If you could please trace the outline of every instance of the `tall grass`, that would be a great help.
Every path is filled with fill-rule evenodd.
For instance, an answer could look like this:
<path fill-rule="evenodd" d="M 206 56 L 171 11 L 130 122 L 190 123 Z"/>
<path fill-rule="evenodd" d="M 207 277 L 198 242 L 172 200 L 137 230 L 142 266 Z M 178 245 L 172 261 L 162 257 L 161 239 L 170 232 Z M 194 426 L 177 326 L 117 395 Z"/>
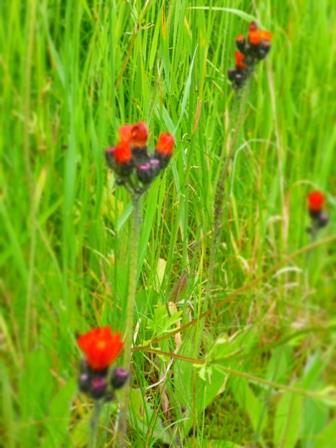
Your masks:
<path fill-rule="evenodd" d="M 29 1 L 0 2 L 1 133 L 1 223 L 4 246 L 1 255 L 1 341 L 2 439 L 5 447 L 85 447 L 92 404 L 75 390 L 79 356 L 74 335 L 96 325 L 108 324 L 125 332 L 128 265 L 132 247 L 128 239 L 131 209 L 129 194 L 117 187 L 105 167 L 103 149 L 114 141 L 118 125 L 144 118 L 155 136 L 164 128 L 175 134 L 177 148 L 170 166 L 145 196 L 139 249 L 134 364 L 130 411 L 130 446 L 239 446 L 282 447 L 327 448 L 336 437 L 334 378 L 335 374 L 335 139 L 335 9 L 328 0 L 254 1 L 176 1 Z M 251 16 L 275 34 L 268 64 L 258 67 L 249 97 L 241 140 L 225 185 L 223 232 L 216 257 L 216 287 L 211 291 L 217 318 L 209 328 L 201 317 L 206 301 L 215 181 L 219 175 L 219 161 L 228 149 L 223 143 L 234 125 L 230 113 L 234 96 L 225 73 L 233 63 L 234 37 L 246 29 Z M 316 188 L 326 191 L 331 221 L 311 250 L 308 246 L 305 193 Z M 113 403 L 104 409 L 99 444 L 111 447 L 117 405 Z"/>

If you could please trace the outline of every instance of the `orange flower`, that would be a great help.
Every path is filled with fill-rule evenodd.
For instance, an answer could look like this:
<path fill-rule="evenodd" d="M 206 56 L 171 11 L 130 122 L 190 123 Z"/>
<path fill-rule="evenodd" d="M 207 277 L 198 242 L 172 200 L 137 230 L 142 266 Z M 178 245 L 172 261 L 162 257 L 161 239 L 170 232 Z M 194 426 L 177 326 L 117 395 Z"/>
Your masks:
<path fill-rule="evenodd" d="M 144 122 L 140 122 L 132 125 L 126 124 L 119 128 L 119 137 L 121 142 L 127 142 L 131 144 L 131 146 L 140 147 L 145 147 L 148 137 L 148 127 Z"/>
<path fill-rule="evenodd" d="M 262 41 L 271 42 L 272 38 L 272 33 L 267 31 L 260 31 L 260 33 Z"/>
<path fill-rule="evenodd" d="M 308 194 L 308 207 L 310 212 L 321 212 L 324 204 L 325 202 L 325 198 L 324 194 L 319 191 L 314 191 Z"/>
<path fill-rule="evenodd" d="M 250 25 L 248 35 L 248 40 L 251 45 L 255 45 L 255 46 L 259 45 L 263 42 L 270 42 L 272 38 L 272 34 L 270 32 L 259 30 L 256 23 L 252 22 Z"/>
<path fill-rule="evenodd" d="M 119 165 L 125 165 L 129 163 L 131 161 L 132 157 L 131 149 L 130 144 L 126 141 L 121 141 L 115 146 L 114 150 L 114 154 L 115 162 Z"/>
<path fill-rule="evenodd" d="M 147 125 L 143 122 L 140 122 L 132 126 L 130 142 L 132 146 L 138 147 L 142 147 L 146 146 L 147 141 L 148 137 L 148 129 Z"/>
<path fill-rule="evenodd" d="M 243 70 L 247 68 L 247 66 L 245 62 L 245 55 L 239 51 L 236 50 L 235 53 L 235 64 L 237 69 L 239 70 Z"/>
<path fill-rule="evenodd" d="M 109 327 L 103 327 L 99 328 L 95 328 L 77 338 L 77 342 L 80 349 L 85 354 L 87 363 L 92 370 L 100 371 L 108 368 L 119 355 L 122 350 L 124 345 L 119 332 L 113 333 Z"/>
<path fill-rule="evenodd" d="M 174 144 L 174 140 L 173 136 L 169 133 L 163 133 L 159 136 L 158 141 L 156 147 L 156 152 L 160 155 L 166 157 L 170 157 L 173 151 Z"/>
<path fill-rule="evenodd" d="M 121 142 L 129 142 L 131 139 L 131 134 L 133 126 L 133 125 L 126 124 L 119 128 L 119 138 Z"/>
<path fill-rule="evenodd" d="M 261 33 L 257 30 L 255 31 L 249 31 L 248 36 L 249 43 L 253 45 L 259 45 L 262 41 L 261 37 Z"/>

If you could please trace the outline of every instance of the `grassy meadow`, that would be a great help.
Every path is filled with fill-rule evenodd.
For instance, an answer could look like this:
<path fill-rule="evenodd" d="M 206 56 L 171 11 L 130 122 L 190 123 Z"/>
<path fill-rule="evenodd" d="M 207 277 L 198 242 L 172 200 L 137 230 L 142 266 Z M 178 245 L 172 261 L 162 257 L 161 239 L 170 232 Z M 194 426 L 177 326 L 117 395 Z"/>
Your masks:
<path fill-rule="evenodd" d="M 7 448 L 85 448 L 93 402 L 76 390 L 80 355 L 75 335 L 105 324 L 126 333 L 126 309 L 129 259 L 133 246 L 129 238 L 132 204 L 128 191 L 116 185 L 114 176 L 106 167 L 103 149 L 116 143 L 118 126 L 144 119 L 150 128 L 150 147 L 165 129 L 174 134 L 177 143 L 170 165 L 142 198 L 143 217 L 139 249 L 129 427 L 129 447 L 300 448 L 333 448 L 336 438 L 336 129 L 335 125 L 336 9 L 331 0 L 79 0 L 0 1 L 0 124 L 1 178 L 0 223 L 2 240 L 0 294 L 0 446 Z M 233 159 L 224 183 L 222 227 L 217 250 L 213 285 L 209 281 L 209 254 L 212 240 L 215 190 L 239 115 L 236 96 L 227 78 L 227 70 L 234 66 L 235 36 L 246 32 L 252 19 L 273 34 L 271 54 L 257 68 L 249 88 Z M 329 224 L 312 243 L 306 229 L 309 224 L 306 196 L 314 189 L 325 193 Z M 104 406 L 99 429 L 98 447 L 115 447 L 115 423 L 118 406 L 116 401 Z"/>

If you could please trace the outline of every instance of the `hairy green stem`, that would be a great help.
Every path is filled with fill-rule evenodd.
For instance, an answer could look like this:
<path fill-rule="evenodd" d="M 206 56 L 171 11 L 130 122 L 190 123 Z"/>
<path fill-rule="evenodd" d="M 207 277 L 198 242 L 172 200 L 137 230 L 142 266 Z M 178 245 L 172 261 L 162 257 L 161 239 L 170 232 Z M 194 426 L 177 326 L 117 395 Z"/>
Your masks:
<path fill-rule="evenodd" d="M 241 93 L 240 91 L 235 100 L 237 102 L 232 114 L 232 120 L 234 124 L 234 132 L 232 138 L 229 143 L 228 153 L 220 161 L 221 166 L 215 190 L 213 222 L 213 230 L 209 258 L 209 267 L 208 272 L 209 290 L 214 287 L 215 279 L 215 271 L 217 250 L 220 243 L 220 239 L 222 227 L 222 222 L 223 208 L 225 196 L 225 186 L 231 163 L 236 151 L 238 140 L 245 116 L 245 108 L 249 89 L 247 84 Z"/>
<path fill-rule="evenodd" d="M 98 425 L 102 407 L 103 405 L 103 400 L 99 400 L 94 402 L 94 406 L 90 422 L 90 435 L 88 448 L 96 448 L 97 444 L 98 429 Z"/>
<path fill-rule="evenodd" d="M 140 194 L 134 193 L 132 198 L 134 208 L 131 227 L 130 242 L 131 251 L 130 252 L 129 271 L 128 294 L 126 316 L 126 331 L 124 343 L 125 344 L 124 353 L 124 364 L 126 369 L 131 370 L 132 345 L 133 337 L 134 316 L 137 280 L 137 268 L 139 245 L 141 222 L 141 211 Z M 128 409 L 130 389 L 130 385 L 127 383 L 124 388 L 120 408 L 120 412 L 117 431 L 117 447 L 120 448 L 127 446 L 127 431 Z"/>

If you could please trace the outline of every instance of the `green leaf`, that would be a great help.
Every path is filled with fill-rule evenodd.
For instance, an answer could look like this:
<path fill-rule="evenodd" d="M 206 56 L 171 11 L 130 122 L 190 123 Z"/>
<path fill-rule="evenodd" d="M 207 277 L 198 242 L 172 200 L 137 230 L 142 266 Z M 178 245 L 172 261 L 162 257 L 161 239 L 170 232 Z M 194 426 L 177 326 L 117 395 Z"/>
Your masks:
<path fill-rule="evenodd" d="M 270 360 L 268 364 L 267 369 L 266 379 L 275 382 L 285 384 L 287 383 L 290 375 L 293 361 L 293 348 L 287 345 L 285 345 L 274 349 Z"/>
<path fill-rule="evenodd" d="M 194 7 L 190 7 L 190 9 L 196 10 L 215 11 L 231 13 L 231 14 L 236 15 L 241 18 L 249 22 L 257 20 L 256 19 L 256 17 L 241 10 L 234 8 L 223 7 L 203 6 L 196 6 Z"/>
<path fill-rule="evenodd" d="M 68 429 L 71 411 L 71 403 L 77 388 L 75 380 L 71 380 L 61 388 L 52 400 L 50 404 L 50 408 L 48 418 L 47 429 L 48 433 L 43 441 L 42 447 L 45 448 L 61 446 L 68 439 Z"/>
<path fill-rule="evenodd" d="M 202 442 L 202 447 L 205 448 L 243 448 L 242 446 L 230 441 L 228 441 L 217 439 L 203 439 Z M 190 438 L 187 442 L 186 448 L 191 447 L 189 448 L 193 448 L 197 446 L 198 440 L 194 438 Z"/>
<path fill-rule="evenodd" d="M 299 438 L 301 427 L 302 413 L 303 397 L 300 395 L 292 393 L 285 393 L 279 401 L 277 406 L 274 421 L 274 434 L 273 439 L 274 445 L 278 448 L 294 448 Z"/>
<path fill-rule="evenodd" d="M 150 403 L 146 402 L 144 398 L 140 389 L 131 389 L 130 394 L 130 408 L 132 409 L 131 416 L 132 423 L 136 431 L 140 431 L 144 436 L 144 441 L 149 431 L 152 437 L 156 440 L 160 440 L 161 442 L 169 444 L 170 440 L 169 433 L 164 427 L 161 419 L 153 409 Z"/>
<path fill-rule="evenodd" d="M 236 377 L 232 377 L 230 380 L 229 385 L 236 402 L 247 414 L 251 422 L 253 428 L 256 433 L 261 434 L 267 423 L 267 413 L 265 408 L 265 404 L 257 398 L 252 389 L 249 385 L 247 380 L 240 378 Z"/>
<path fill-rule="evenodd" d="M 50 373 L 50 361 L 49 354 L 41 348 L 30 353 L 26 359 L 26 363 L 21 375 L 19 387 L 19 400 L 23 424 L 20 435 L 22 447 L 29 447 L 37 445 L 39 438 L 39 434 L 44 430 L 45 418 L 49 408 L 53 387 L 53 380 Z"/>
<path fill-rule="evenodd" d="M 14 398 L 13 393 L 11 389 L 11 385 L 10 380 L 7 369 L 4 364 L 0 363 L 0 394 L 2 398 L 1 403 L 2 407 L 0 415 L 3 427 L 2 430 L 4 431 L 1 437 L 5 447 L 13 448 L 18 445 L 16 445 L 16 429 L 15 425 Z"/>
<path fill-rule="evenodd" d="M 207 363 L 223 363 L 223 362 L 227 365 L 228 361 L 234 359 L 236 355 L 246 353 L 253 348 L 256 344 L 257 340 L 256 333 L 255 329 L 249 327 L 241 331 L 239 331 L 229 337 L 225 334 L 218 338 L 210 349 L 206 358 Z"/>
<path fill-rule="evenodd" d="M 314 446 L 314 448 L 331 448 L 331 443 L 335 441 L 336 439 L 336 419 L 334 419 L 324 430 L 320 432 L 316 438 L 316 442 Z"/>
<path fill-rule="evenodd" d="M 183 311 L 177 311 L 169 315 L 167 308 L 165 304 L 158 304 L 155 308 L 153 317 L 148 323 L 148 327 L 152 332 L 152 337 L 159 336 L 175 329 L 176 325 L 179 321 Z"/>

